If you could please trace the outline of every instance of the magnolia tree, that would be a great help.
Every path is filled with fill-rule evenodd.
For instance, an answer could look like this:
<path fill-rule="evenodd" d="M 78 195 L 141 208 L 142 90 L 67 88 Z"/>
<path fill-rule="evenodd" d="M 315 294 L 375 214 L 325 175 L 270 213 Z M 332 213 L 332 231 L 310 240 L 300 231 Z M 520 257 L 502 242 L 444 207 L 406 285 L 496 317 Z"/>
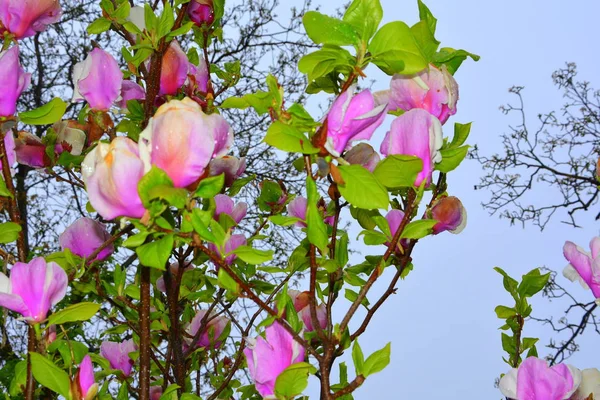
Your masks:
<path fill-rule="evenodd" d="M 19 58 L 20 47 L 62 18 L 59 0 L 0 0 L 0 30 L 5 38 L 0 58 L 0 144 L 2 205 L 7 221 L 0 224 L 0 241 L 7 274 L 0 274 L 0 305 L 27 328 L 28 348 L 1 361 L 5 398 L 126 399 L 298 398 L 306 388 L 309 376 L 317 377 L 321 399 L 350 399 L 354 391 L 390 363 L 390 344 L 365 357 L 358 342 L 372 318 L 413 268 L 411 252 L 424 237 L 446 232 L 459 233 L 466 224 L 466 213 L 459 199 L 450 195 L 445 176 L 459 166 L 466 155 L 470 124 L 455 124 L 453 134 L 443 134 L 443 125 L 457 111 L 458 85 L 453 76 L 467 57 L 478 58 L 467 51 L 441 47 L 435 36 L 437 21 L 427 7 L 418 0 L 420 21 L 411 27 L 395 21 L 379 27 L 383 12 L 378 0 L 354 0 L 339 19 L 312 11 L 302 15 L 303 25 L 316 50 L 301 58 L 296 69 L 306 76 L 306 94 L 330 94 L 332 103 L 325 115 L 313 117 L 274 75 L 267 75 L 262 89 L 228 95 L 251 65 L 213 62 L 209 51 L 226 37 L 224 0 L 160 1 L 145 3 L 123 0 L 100 0 L 101 16 L 87 26 L 88 33 L 112 35 L 123 44 L 120 56 L 97 41 L 89 54 L 69 55 L 81 59 L 72 70 L 73 96 L 70 106 L 61 97 L 17 113 L 17 100 L 32 82 Z M 514 336 L 505 335 L 512 369 L 499 381 L 502 392 L 511 399 L 590 398 L 598 395 L 598 370 L 583 371 L 561 364 L 551 367 L 535 357 L 535 341 L 520 336 L 530 309 L 526 300 L 544 287 L 547 277 L 535 269 L 519 284 L 505 274 L 504 283 L 517 305 L 498 310 Z M 74 221 L 59 235 L 60 252 L 41 254 L 27 243 L 23 201 L 12 179 L 23 167 L 36 168 L 86 192 L 85 216 Z M 241 134 L 231 127 L 244 125 L 224 117 L 248 109 L 270 122 L 260 138 L 272 150 L 274 169 L 280 159 L 290 160 L 305 177 L 295 193 L 281 182 L 245 174 L 246 162 L 229 154 Z M 573 249 L 573 267 L 590 287 L 597 285 L 595 260 Z M 388 91 L 373 93 L 358 87 L 375 66 L 391 77 Z M 273 232 L 292 229 L 299 239 L 287 254 L 271 250 Z M 358 264 L 349 264 L 349 251 L 360 239 L 373 253 Z M 394 270 L 381 297 L 368 294 L 387 268 Z M 252 231 L 240 229 L 249 207 L 261 210 Z M 257 188 L 250 204 L 234 199 L 248 185 Z M 393 122 L 380 144 L 372 138 L 387 117 Z M 346 352 L 352 353 L 353 374 L 339 358 Z M 357 239 L 350 238 L 347 230 L 360 226 L 363 230 Z M 298 276 L 306 276 L 298 290 L 290 285 Z M 523 350 L 531 356 L 521 363 Z M 253 302 L 253 310 L 239 305 Z"/>

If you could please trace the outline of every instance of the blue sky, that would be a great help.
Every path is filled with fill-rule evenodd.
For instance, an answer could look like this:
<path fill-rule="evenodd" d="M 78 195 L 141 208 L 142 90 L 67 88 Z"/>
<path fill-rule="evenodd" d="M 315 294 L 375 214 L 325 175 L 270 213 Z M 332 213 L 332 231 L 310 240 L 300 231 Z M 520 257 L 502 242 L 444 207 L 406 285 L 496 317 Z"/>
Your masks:
<path fill-rule="evenodd" d="M 356 398 L 485 399 L 501 399 L 501 394 L 494 387 L 494 379 L 509 368 L 503 363 L 498 320 L 493 310 L 497 304 L 509 303 L 510 297 L 503 290 L 500 276 L 491 269 L 498 265 L 516 277 L 540 265 L 560 271 L 567 264 L 562 255 L 562 244 L 568 239 L 586 246 L 592 236 L 599 233 L 591 211 L 580 230 L 561 224 L 557 218 L 542 233 L 536 227 L 510 227 L 507 221 L 490 216 L 479 204 L 487 199 L 488 192 L 472 190 L 482 172 L 479 163 L 467 161 L 449 177 L 450 193 L 461 198 L 468 211 L 469 223 L 461 235 L 444 234 L 428 238 L 418 245 L 413 258 L 415 269 L 374 319 L 360 341 L 366 356 L 392 340 L 392 362 L 386 370 L 369 378 L 356 394 Z M 597 41 L 594 32 L 600 10 L 598 0 L 574 0 L 567 2 L 555 0 L 506 0 L 502 1 L 468 0 L 428 0 L 427 4 L 439 21 L 437 37 L 446 46 L 465 49 L 483 56 L 479 63 L 466 62 L 456 76 L 460 86 L 459 112 L 446 126 L 451 127 L 454 122 L 474 122 L 469 144 L 477 143 L 485 155 L 501 150 L 499 134 L 508 131 L 508 124 L 519 122 L 499 112 L 499 106 L 515 99 L 507 91 L 514 84 L 527 86 L 524 92 L 529 120 L 533 121 L 537 113 L 560 108 L 563 95 L 552 86 L 551 73 L 569 60 L 578 63 L 579 76 L 599 85 Z M 410 24 L 418 21 L 417 0 L 382 0 L 385 21 L 402 20 Z M 569 361 L 580 368 L 600 367 L 596 356 L 600 338 L 590 332 L 582 342 L 582 350 Z M 533 303 L 536 316 L 560 315 L 565 305 L 540 298 Z M 525 327 L 527 336 L 539 336 L 542 342 L 538 347 L 541 355 L 548 354 L 544 346 L 552 333 L 547 328 L 530 321 Z M 377 79 L 374 90 L 386 89 L 389 79 L 375 69 L 368 69 L 369 78 Z M 559 277 L 560 281 L 582 300 L 591 301 L 591 294 Z M 344 2 L 332 0 L 322 7 L 322 12 L 331 13 Z M 369 297 L 373 298 L 384 289 L 379 285 Z M 384 284 L 392 270 L 379 281 Z M 340 319 L 345 310 L 340 308 L 337 313 Z M 376 251 L 363 248 L 363 254 Z M 312 382 L 309 394 L 315 394 Z M 545 196 L 542 189 L 537 195 Z"/>

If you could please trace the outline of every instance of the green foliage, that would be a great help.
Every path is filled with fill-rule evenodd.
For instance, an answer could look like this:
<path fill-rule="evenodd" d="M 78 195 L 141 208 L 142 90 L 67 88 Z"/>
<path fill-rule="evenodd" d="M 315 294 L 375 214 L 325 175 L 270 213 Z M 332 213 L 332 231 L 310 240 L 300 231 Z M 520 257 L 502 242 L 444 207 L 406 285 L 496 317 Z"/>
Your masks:
<path fill-rule="evenodd" d="M 378 180 L 386 187 L 391 190 L 398 189 L 404 187 L 413 187 L 418 174 L 420 173 L 423 168 L 423 161 L 418 157 L 403 155 L 390 155 L 380 162 L 377 165 L 373 173 Z"/>
<path fill-rule="evenodd" d="M 389 199 L 387 191 L 377 178 L 369 171 L 361 165 L 341 165 L 338 167 L 344 183 L 338 185 L 340 193 L 347 201 L 355 207 L 365 209 L 387 209 L 389 205 Z"/>
<path fill-rule="evenodd" d="M 19 233 L 21 230 L 21 225 L 11 222 L 0 223 L 0 243 L 9 243 L 17 240 Z"/>
<path fill-rule="evenodd" d="M 51 315 L 48 319 L 48 325 L 57 325 L 79 321 L 86 321 L 92 318 L 97 313 L 100 308 L 100 304 L 88 302 L 82 302 L 67 307 Z"/>
<path fill-rule="evenodd" d="M 328 245 L 328 236 L 326 227 L 322 217 L 320 215 L 317 206 L 317 202 L 319 199 L 316 184 L 310 176 L 306 178 L 307 192 L 307 233 L 309 242 L 316 246 L 322 253 L 326 253 Z"/>
<path fill-rule="evenodd" d="M 56 393 L 61 395 L 67 399 L 71 399 L 70 388 L 70 379 L 66 372 L 59 368 L 53 363 L 45 357 L 35 352 L 30 352 L 29 356 L 31 359 L 31 367 L 33 375 L 37 382 Z"/>
<path fill-rule="evenodd" d="M 317 44 L 325 44 L 341 46 L 351 45 L 355 45 L 359 43 L 359 37 L 352 24 L 339 20 L 339 19 L 327 16 L 315 11 L 308 11 L 303 18 L 303 23 L 306 30 L 307 34 L 312 41 Z"/>
<path fill-rule="evenodd" d="M 505 271 L 498 267 L 493 268 L 503 276 L 503 284 L 506 291 L 512 296 L 515 301 L 515 305 L 511 307 L 500 305 L 494 309 L 498 318 L 505 320 L 504 325 L 499 329 L 504 330 L 510 330 L 512 334 L 502 333 L 501 340 L 503 350 L 507 352 L 509 357 L 505 362 L 514 368 L 518 367 L 521 362 L 521 355 L 527 351 L 527 357 L 532 356 L 537 356 L 537 351 L 535 344 L 539 339 L 523 337 L 523 328 L 525 319 L 531 315 L 532 307 L 528 303 L 527 299 L 540 292 L 546 285 L 550 277 L 550 273 L 542 275 L 539 269 L 534 269 L 527 274 L 523 275 L 520 283 L 508 275 Z"/>
<path fill-rule="evenodd" d="M 428 63 L 410 28 L 403 22 L 397 21 L 386 24 L 377 32 L 369 45 L 369 51 L 371 52 L 373 63 L 377 65 L 382 71 L 389 75 L 397 73 L 407 74 L 414 74 L 421 71 L 427 67 Z"/>
<path fill-rule="evenodd" d="M 61 120 L 67 108 L 67 104 L 59 98 L 55 98 L 39 108 L 19 113 L 19 118 L 22 123 L 33 125 L 46 125 L 54 123 Z"/>
<path fill-rule="evenodd" d="M 292 400 L 302 393 L 308 385 L 308 375 L 316 373 L 317 369 L 309 363 L 303 362 L 293 364 L 288 367 L 280 374 L 278 376 L 275 383 L 275 393 L 278 399 Z"/>
<path fill-rule="evenodd" d="M 307 154 L 314 154 L 319 152 L 319 149 L 315 148 L 304 134 L 292 126 L 276 121 L 270 126 L 264 139 L 264 142 L 280 150 L 287 152 L 297 152 Z"/>
<path fill-rule="evenodd" d="M 379 0 L 355 0 L 350 5 L 346 11 L 343 18 L 344 22 L 350 24 L 363 41 L 368 42 L 376 31 L 383 17 L 383 10 Z"/>
<path fill-rule="evenodd" d="M 174 240 L 173 234 L 167 234 L 161 238 L 137 247 L 136 252 L 141 263 L 145 266 L 162 270 L 166 270 L 166 264 L 171 254 L 173 248 Z"/>
<path fill-rule="evenodd" d="M 224 185 L 225 178 L 224 174 L 219 174 L 221 175 L 206 178 L 201 180 L 194 194 L 194 197 L 205 198 L 213 198 L 220 193 Z"/>

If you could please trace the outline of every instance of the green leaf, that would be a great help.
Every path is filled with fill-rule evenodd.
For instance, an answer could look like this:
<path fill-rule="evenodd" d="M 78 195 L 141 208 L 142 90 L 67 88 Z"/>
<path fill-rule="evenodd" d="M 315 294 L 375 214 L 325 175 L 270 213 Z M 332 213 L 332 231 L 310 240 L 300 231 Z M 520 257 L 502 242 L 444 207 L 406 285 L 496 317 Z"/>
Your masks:
<path fill-rule="evenodd" d="M 442 156 L 442 161 L 436 164 L 435 165 L 435 169 L 441 172 L 447 173 L 457 168 L 462 162 L 465 158 L 468 152 L 470 146 L 468 145 L 455 148 L 450 148 L 442 149 L 440 152 Z"/>
<path fill-rule="evenodd" d="M 253 248 L 249 246 L 240 246 L 232 252 L 244 261 L 249 264 L 256 265 L 264 263 L 271 260 L 273 256 L 273 251 L 271 250 L 266 251 Z"/>
<path fill-rule="evenodd" d="M 169 32 L 168 37 L 169 40 L 176 38 L 178 36 L 184 35 L 190 31 L 193 27 L 195 25 L 193 21 L 188 21 L 187 23 L 181 24 L 183 25 L 179 28 L 173 31 Z"/>
<path fill-rule="evenodd" d="M 8 189 L 4 180 L 0 178 L 0 196 L 5 197 L 13 198 L 13 196 L 11 192 Z"/>
<path fill-rule="evenodd" d="M 387 209 L 389 204 L 389 197 L 386 189 L 370 171 L 360 165 L 340 165 L 338 168 L 344 181 L 343 185 L 338 185 L 341 194 L 347 201 L 355 207 L 366 209 Z"/>
<path fill-rule="evenodd" d="M 201 181 L 200 182 L 194 194 L 194 197 L 205 198 L 213 198 L 220 193 L 224 185 L 225 178 L 224 173 L 216 176 L 206 178 Z"/>
<path fill-rule="evenodd" d="M 344 14 L 343 21 L 344 21 L 351 25 L 358 34 L 364 41 L 368 41 L 376 31 L 383 16 L 383 10 L 379 0 L 354 0 L 350 5 Z"/>
<path fill-rule="evenodd" d="M 45 357 L 35 352 L 30 352 L 29 355 L 31 359 L 31 367 L 34 378 L 42 385 L 68 399 L 71 399 L 70 390 L 70 380 L 68 374 L 59 368 L 53 363 Z"/>
<path fill-rule="evenodd" d="M 67 105 L 61 98 L 55 98 L 43 106 L 36 109 L 19 113 L 19 118 L 22 123 L 33 125 L 46 125 L 55 123 L 61 119 L 66 111 Z"/>
<path fill-rule="evenodd" d="M 307 34 L 312 41 L 317 44 L 326 44 L 342 46 L 349 45 L 354 45 L 359 43 L 359 36 L 351 24 L 315 11 L 308 11 L 303 18 L 303 23 L 306 30 Z"/>
<path fill-rule="evenodd" d="M 174 242 L 174 238 L 173 234 L 168 234 L 158 240 L 148 243 L 136 248 L 136 252 L 141 263 L 145 266 L 162 270 L 166 270 L 166 264 L 171 254 Z"/>
<path fill-rule="evenodd" d="M 164 5 L 164 9 L 158 22 L 157 30 L 157 34 L 158 40 L 170 33 L 175 21 L 172 8 L 169 2 L 165 2 Z"/>
<path fill-rule="evenodd" d="M 433 59 L 440 44 L 439 40 L 436 40 L 433 34 L 428 26 L 426 21 L 420 21 L 414 25 L 410 28 L 414 38 L 420 49 L 422 54 L 428 62 Z"/>
<path fill-rule="evenodd" d="M 429 219 L 424 219 L 411 222 L 405 227 L 401 235 L 401 238 L 408 239 L 420 239 L 432 233 L 432 229 L 438 222 L 437 220 Z"/>
<path fill-rule="evenodd" d="M 319 152 L 319 149 L 313 146 L 308 138 L 301 132 L 297 129 L 289 125 L 287 125 L 279 121 L 275 121 L 268 129 L 264 142 L 280 150 L 287 152 L 297 152 L 305 154 L 315 154 Z"/>
<path fill-rule="evenodd" d="M 536 294 L 543 289 L 546 285 L 550 277 L 550 273 L 545 274 L 541 276 L 540 270 L 536 268 L 525 275 L 523 275 L 522 280 L 518 287 L 518 291 L 521 296 L 527 297 L 531 297 Z"/>
<path fill-rule="evenodd" d="M 352 349 L 352 359 L 355 367 L 356 375 L 363 375 L 364 367 L 364 355 L 360 346 L 357 339 L 356 341 L 355 339 Z"/>
<path fill-rule="evenodd" d="M 503 285 L 506 291 L 510 293 L 515 300 L 518 301 L 519 299 L 518 291 L 517 290 L 518 282 L 507 274 L 505 271 L 498 267 L 494 267 L 495 272 L 496 271 L 503 276 Z"/>
<path fill-rule="evenodd" d="M 9 243 L 17 240 L 19 232 L 21 231 L 21 227 L 19 224 L 11 222 L 0 223 L 0 243 Z"/>
<path fill-rule="evenodd" d="M 14 377 L 10 383 L 9 392 L 10 395 L 16 398 L 18 394 L 22 392 L 22 388 L 24 388 L 26 384 L 27 378 L 27 361 L 23 360 L 18 362 L 14 366 L 14 372 L 12 369 L 10 373 L 14 373 Z"/>
<path fill-rule="evenodd" d="M 342 269 L 348 262 L 348 243 L 349 241 L 347 233 L 343 232 L 342 234 L 336 242 L 335 259 L 339 265 Z"/>
<path fill-rule="evenodd" d="M 521 352 L 523 352 L 528 349 L 533 348 L 535 345 L 539 340 L 538 338 L 530 338 L 526 337 L 522 339 L 522 343 Z"/>
<path fill-rule="evenodd" d="M 389 155 L 377 165 L 373 173 L 378 180 L 385 186 L 390 189 L 397 189 L 403 187 L 413 187 L 418 174 L 423 168 L 423 161 L 418 157 L 403 155 Z"/>
<path fill-rule="evenodd" d="M 470 133 L 472 123 L 463 124 L 455 123 L 454 126 L 454 135 L 452 141 L 449 146 L 451 148 L 458 147 L 462 145 L 467 139 Z"/>
<path fill-rule="evenodd" d="M 81 321 L 86 321 L 92 318 L 97 313 L 100 308 L 100 304 L 88 302 L 82 302 L 70 306 L 51 315 L 48 319 L 48 325 L 58 325 L 70 322 Z"/>
<path fill-rule="evenodd" d="M 152 166 L 151 170 L 142 177 L 138 184 L 138 192 L 145 208 L 150 209 L 152 200 L 161 199 L 174 206 L 179 209 L 184 208 L 188 198 L 188 193 L 185 189 L 179 188 L 175 188 L 172 181 L 164 171 L 159 168 Z"/>
<path fill-rule="evenodd" d="M 500 305 L 495 308 L 495 312 L 496 312 L 498 318 L 502 319 L 506 319 L 512 317 L 516 315 L 516 310 L 513 308 L 508 307 Z"/>
<path fill-rule="evenodd" d="M 317 190 L 316 184 L 310 176 L 307 176 L 306 180 L 307 190 L 307 221 L 306 219 L 307 227 L 307 234 L 309 242 L 316 246 L 323 254 L 327 253 L 329 238 L 328 239 L 327 229 L 317 207 L 317 203 L 320 197 Z"/>
<path fill-rule="evenodd" d="M 218 272 L 218 277 L 217 281 L 219 286 L 224 289 L 228 290 L 234 293 L 239 293 L 240 288 L 237 282 L 226 272 L 224 268 L 220 268 Z"/>
<path fill-rule="evenodd" d="M 303 362 L 290 365 L 278 375 L 275 384 L 275 392 L 277 398 L 292 399 L 301 394 L 305 390 L 308 385 L 308 375 L 316 373 L 317 369 L 309 363 Z"/>
<path fill-rule="evenodd" d="M 437 66 L 445 65 L 450 73 L 454 74 L 465 60 L 470 56 L 474 61 L 478 61 L 480 58 L 479 56 L 471 53 L 464 50 L 456 50 L 452 48 L 442 48 L 434 55 L 433 59 L 433 63 Z"/>
<path fill-rule="evenodd" d="M 101 17 L 92 22 L 87 28 L 88 35 L 89 34 L 99 34 L 106 31 L 110 29 L 111 24 L 111 20 Z"/>
<path fill-rule="evenodd" d="M 391 343 L 388 343 L 385 347 L 375 352 L 368 357 L 364 364 L 364 368 L 363 375 L 367 377 L 373 374 L 382 371 L 390 363 Z"/>
<path fill-rule="evenodd" d="M 514 338 L 506 334 L 507 333 L 502 333 L 501 336 L 502 347 L 504 351 L 505 351 L 512 356 L 515 355 L 516 351 L 516 347 L 515 345 Z"/>
<path fill-rule="evenodd" d="M 303 56 L 299 61 L 298 66 L 299 71 L 308 75 L 308 81 L 313 82 L 335 70 L 337 72 L 351 72 L 355 59 L 348 51 L 338 46 L 334 46 L 326 45 L 321 49 Z"/>
<path fill-rule="evenodd" d="M 131 248 L 139 246 L 143 244 L 148 236 L 152 233 L 149 232 L 141 232 L 139 233 L 129 237 L 123 242 L 123 246 Z"/>
<path fill-rule="evenodd" d="M 428 63 L 415 39 L 411 30 L 404 22 L 397 21 L 386 24 L 376 33 L 369 46 L 369 50 L 372 54 L 374 63 L 384 72 L 390 76 L 396 73 L 409 74 L 414 74 L 419 72 L 426 68 Z"/>
<path fill-rule="evenodd" d="M 420 0 L 418 0 L 419 17 L 421 21 L 425 21 L 428 27 L 432 34 L 435 34 L 436 30 L 437 23 L 437 19 L 433 15 L 428 7 Z"/>
<path fill-rule="evenodd" d="M 269 217 L 269 219 L 273 224 L 281 226 L 289 226 L 301 221 L 303 220 L 299 219 L 301 218 L 278 215 L 274 215 L 274 216 Z"/>

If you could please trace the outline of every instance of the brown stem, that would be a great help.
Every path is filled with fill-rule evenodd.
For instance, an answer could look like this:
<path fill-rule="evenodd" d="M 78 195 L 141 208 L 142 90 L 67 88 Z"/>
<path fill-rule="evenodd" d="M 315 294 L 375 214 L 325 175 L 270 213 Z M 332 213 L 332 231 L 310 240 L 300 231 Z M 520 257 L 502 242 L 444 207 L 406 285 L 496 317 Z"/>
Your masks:
<path fill-rule="evenodd" d="M 36 351 L 37 345 L 36 334 L 33 326 L 28 326 L 28 343 L 27 366 L 27 377 L 25 391 L 25 400 L 34 400 L 34 396 L 35 388 L 34 380 L 32 375 L 30 353 L 31 353 Z"/>
<path fill-rule="evenodd" d="M 169 332 L 171 348 L 173 353 L 174 361 L 173 365 L 176 385 L 180 386 L 179 395 L 181 395 L 185 385 L 186 371 L 183 352 L 182 343 L 181 327 L 179 321 L 179 304 L 178 304 L 180 281 L 177 277 L 183 273 L 184 267 L 180 266 L 178 270 L 177 276 L 173 277 L 168 267 L 163 275 L 167 292 L 167 300 L 169 312 L 170 324 L 170 328 Z"/>
<path fill-rule="evenodd" d="M 334 393 L 332 397 L 335 399 L 340 397 L 351 393 L 359 387 L 360 387 L 365 380 L 365 379 L 362 375 L 358 375 L 351 383 L 344 388 Z"/>
<path fill-rule="evenodd" d="M 139 376 L 140 400 L 150 400 L 150 375 L 151 369 L 150 358 L 151 349 L 150 326 L 150 268 L 139 264 L 141 280 L 140 293 L 141 299 L 139 312 L 140 324 L 140 374 Z"/>

